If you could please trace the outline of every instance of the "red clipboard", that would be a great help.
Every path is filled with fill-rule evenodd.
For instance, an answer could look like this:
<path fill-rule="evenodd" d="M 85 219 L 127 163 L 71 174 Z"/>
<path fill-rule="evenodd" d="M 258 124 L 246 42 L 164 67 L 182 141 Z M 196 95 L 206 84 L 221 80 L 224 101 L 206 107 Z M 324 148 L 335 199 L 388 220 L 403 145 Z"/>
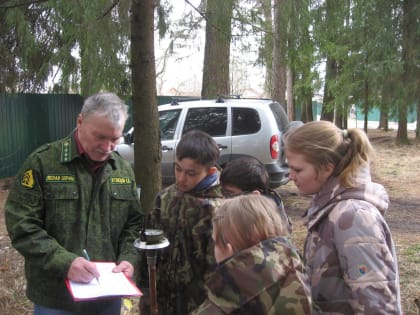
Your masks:
<path fill-rule="evenodd" d="M 135 297 L 142 296 L 142 293 L 132 280 L 123 273 L 113 273 L 112 269 L 117 265 L 112 262 L 95 262 L 97 268 L 100 274 L 99 283 L 95 278 L 89 283 L 82 283 L 74 282 L 68 279 L 65 279 L 65 283 L 74 301 L 84 301 L 120 297 Z"/>

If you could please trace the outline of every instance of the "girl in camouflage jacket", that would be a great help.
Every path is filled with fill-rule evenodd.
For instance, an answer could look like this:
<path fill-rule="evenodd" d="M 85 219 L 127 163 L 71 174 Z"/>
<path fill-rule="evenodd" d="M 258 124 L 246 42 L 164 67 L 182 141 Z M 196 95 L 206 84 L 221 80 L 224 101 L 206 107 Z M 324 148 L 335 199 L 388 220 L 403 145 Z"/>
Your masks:
<path fill-rule="evenodd" d="M 295 249 L 287 239 L 287 222 L 283 222 L 278 213 L 276 205 L 271 199 L 260 195 L 242 195 L 225 201 L 216 211 L 213 220 L 213 237 L 215 244 L 215 258 L 219 264 L 217 269 L 207 283 L 207 298 L 203 304 L 191 314 L 199 315 L 238 314 L 244 315 L 249 314 L 312 314 L 312 305 L 309 288 L 301 260 Z"/>
<path fill-rule="evenodd" d="M 369 163 L 373 154 L 373 149 L 366 135 L 359 129 L 341 130 L 332 123 L 324 121 L 318 121 L 305 124 L 285 135 L 285 150 L 290 169 L 289 178 L 294 181 L 301 195 L 314 195 L 310 206 L 306 213 L 308 233 L 305 245 L 304 257 L 311 283 L 312 297 L 325 314 L 401 314 L 399 280 L 396 253 L 390 230 L 383 216 L 389 204 L 388 196 L 383 186 L 372 182 L 369 171 Z"/>

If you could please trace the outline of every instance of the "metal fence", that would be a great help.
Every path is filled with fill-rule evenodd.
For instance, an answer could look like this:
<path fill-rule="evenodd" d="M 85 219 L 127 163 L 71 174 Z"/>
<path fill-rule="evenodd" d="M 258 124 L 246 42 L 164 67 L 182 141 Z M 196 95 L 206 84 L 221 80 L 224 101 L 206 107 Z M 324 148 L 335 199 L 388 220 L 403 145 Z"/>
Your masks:
<path fill-rule="evenodd" d="M 0 178 L 14 176 L 17 172 L 24 159 L 35 149 L 42 144 L 56 140 L 65 136 L 75 127 L 77 114 L 79 113 L 84 99 L 80 95 L 60 94 L 0 94 Z"/>
<path fill-rule="evenodd" d="M 45 143 L 51 142 L 62 138 L 66 136 L 75 128 L 77 116 L 82 108 L 83 102 L 83 97 L 77 94 L 0 94 L 0 178 L 15 176 L 21 165 L 29 154 L 38 147 Z M 158 96 L 158 104 L 171 103 L 172 97 L 168 96 Z M 126 126 L 128 129 L 132 124 L 132 117 L 130 113 Z M 129 111 L 131 114 L 131 98 L 125 100 L 129 107 Z"/>

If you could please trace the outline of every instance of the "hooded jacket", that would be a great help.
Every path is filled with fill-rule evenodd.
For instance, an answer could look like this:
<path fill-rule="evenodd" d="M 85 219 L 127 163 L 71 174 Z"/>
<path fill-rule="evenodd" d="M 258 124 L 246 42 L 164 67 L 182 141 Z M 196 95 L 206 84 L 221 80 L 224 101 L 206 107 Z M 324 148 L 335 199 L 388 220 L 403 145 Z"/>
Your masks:
<path fill-rule="evenodd" d="M 346 188 L 341 186 L 337 177 L 331 177 L 314 197 L 312 202 L 306 214 L 308 233 L 305 244 L 304 257 L 312 288 L 312 296 L 314 300 L 325 314 L 401 314 L 398 266 L 395 249 L 390 230 L 384 218 L 384 214 L 389 205 L 388 194 L 382 185 L 372 182 L 368 170 L 364 169 L 356 178 L 358 184 L 357 188 Z"/>
<path fill-rule="evenodd" d="M 214 256 L 214 247 L 212 239 L 212 225 L 211 221 L 214 210 L 223 200 L 217 174 L 214 178 L 204 180 L 190 192 L 181 192 L 175 183 L 165 189 L 156 197 L 156 207 L 153 211 L 152 215 L 169 240 L 170 245 L 160 253 L 157 265 L 157 287 L 159 310 L 159 314 L 182 315 L 187 314 L 203 302 L 206 296 L 204 286 L 205 281 L 214 270 L 216 263 Z"/>
<path fill-rule="evenodd" d="M 204 303 L 191 314 L 200 315 L 239 314 L 243 315 L 268 314 L 312 314 L 312 303 L 307 277 L 303 270 L 303 265 L 299 255 L 290 243 L 283 236 L 265 240 L 247 249 L 241 251 L 221 263 L 216 271 L 208 281 L 208 296 Z"/>

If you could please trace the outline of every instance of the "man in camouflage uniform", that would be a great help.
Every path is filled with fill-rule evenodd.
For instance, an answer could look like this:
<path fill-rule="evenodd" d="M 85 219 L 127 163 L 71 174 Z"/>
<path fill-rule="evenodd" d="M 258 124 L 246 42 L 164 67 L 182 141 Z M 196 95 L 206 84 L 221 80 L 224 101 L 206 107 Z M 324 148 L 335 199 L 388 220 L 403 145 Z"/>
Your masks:
<path fill-rule="evenodd" d="M 113 272 L 123 272 L 128 276 L 132 276 L 138 259 L 136 250 L 133 245 L 141 219 L 140 208 L 133 171 L 129 164 L 113 151 L 121 136 L 127 116 L 127 107 L 116 95 L 109 93 L 102 93 L 87 98 L 77 119 L 77 128 L 66 138 L 43 146 L 34 151 L 26 160 L 17 175 L 14 189 L 10 193 L 6 206 L 6 223 L 13 246 L 25 257 L 25 272 L 27 280 L 27 296 L 35 305 L 35 315 L 58 314 L 90 314 L 113 315 L 120 314 L 121 304 L 120 299 L 85 302 L 74 302 L 65 284 L 65 278 L 79 282 L 89 282 L 95 277 L 99 276 L 95 264 L 82 257 L 84 248 L 89 254 L 91 259 L 97 261 L 112 261 L 118 263 Z"/>
<path fill-rule="evenodd" d="M 185 315 L 202 303 L 205 297 L 204 283 L 214 269 L 215 264 L 211 234 L 211 220 L 214 209 L 223 200 L 219 185 L 217 168 L 215 166 L 219 156 L 219 149 L 214 140 L 208 134 L 194 129 L 183 135 L 176 149 L 176 156 L 175 171 L 176 183 L 164 189 L 158 196 L 156 200 L 156 208 L 152 214 L 156 224 L 163 230 L 170 243 L 169 247 L 161 253 L 157 266 L 157 285 L 159 314 L 174 315 Z M 142 315 L 147 314 L 146 302 L 143 297 L 140 302 Z M 142 271 L 141 276 L 146 275 Z"/>

